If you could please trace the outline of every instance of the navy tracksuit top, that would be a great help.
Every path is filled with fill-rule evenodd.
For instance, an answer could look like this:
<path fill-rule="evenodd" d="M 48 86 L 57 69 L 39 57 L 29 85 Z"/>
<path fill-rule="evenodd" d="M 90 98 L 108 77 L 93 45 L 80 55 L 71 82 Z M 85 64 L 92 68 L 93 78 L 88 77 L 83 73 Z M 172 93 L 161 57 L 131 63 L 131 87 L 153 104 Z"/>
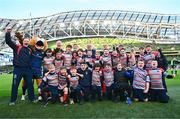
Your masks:
<path fill-rule="evenodd" d="M 91 86 L 92 78 L 92 71 L 91 71 L 88 69 L 87 68 L 84 72 L 82 69 L 78 69 L 78 73 L 83 75 L 83 78 L 79 80 L 79 84 L 82 86 L 89 87 L 87 86 Z"/>
<path fill-rule="evenodd" d="M 32 52 L 31 60 L 30 63 L 32 68 L 39 69 L 41 70 L 42 61 L 44 56 L 44 52 L 36 49 Z"/>
<path fill-rule="evenodd" d="M 13 49 L 13 57 L 14 55 L 13 61 L 13 65 L 17 67 L 25 68 L 30 67 L 31 51 L 32 50 L 28 47 L 23 47 L 22 45 L 18 45 L 11 40 L 11 36 L 10 33 L 6 33 L 5 38 L 6 44 Z"/>

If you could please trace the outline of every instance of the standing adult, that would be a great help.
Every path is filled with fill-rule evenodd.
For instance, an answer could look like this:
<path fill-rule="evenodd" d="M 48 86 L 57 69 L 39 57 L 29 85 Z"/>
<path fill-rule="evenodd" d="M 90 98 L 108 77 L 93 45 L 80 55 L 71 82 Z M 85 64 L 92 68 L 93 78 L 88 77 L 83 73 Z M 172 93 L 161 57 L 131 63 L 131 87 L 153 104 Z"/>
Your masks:
<path fill-rule="evenodd" d="M 54 55 L 58 52 L 64 53 L 62 52 L 64 52 L 62 48 L 62 43 L 59 39 L 56 43 L 56 47 L 53 52 L 53 56 Z"/>
<path fill-rule="evenodd" d="M 18 33 L 19 39 L 19 44 L 16 44 L 16 43 L 12 41 L 11 36 L 11 31 L 12 30 L 8 29 L 5 36 L 5 40 L 7 45 L 13 49 L 13 64 L 14 68 L 13 73 L 13 80 L 12 84 L 11 99 L 9 105 L 15 105 L 15 103 L 17 99 L 18 89 L 20 82 L 22 78 L 24 79 L 27 85 L 28 93 L 29 100 L 33 102 L 37 102 L 35 100 L 33 84 L 32 83 L 32 72 L 30 67 L 30 63 L 31 51 L 29 44 L 29 38 L 21 38 L 23 37 L 19 34 Z"/>
<path fill-rule="evenodd" d="M 89 50 L 90 51 L 92 52 L 92 58 L 95 58 L 96 50 L 97 49 L 94 49 L 92 44 L 87 44 L 87 49 L 85 50 L 86 54 Z"/>

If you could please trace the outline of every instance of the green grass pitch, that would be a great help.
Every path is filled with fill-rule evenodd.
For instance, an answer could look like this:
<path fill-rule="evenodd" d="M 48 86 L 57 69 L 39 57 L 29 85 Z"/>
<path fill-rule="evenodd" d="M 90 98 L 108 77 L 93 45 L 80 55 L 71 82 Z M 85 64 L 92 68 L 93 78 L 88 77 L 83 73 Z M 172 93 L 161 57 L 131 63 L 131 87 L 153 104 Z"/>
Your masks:
<path fill-rule="evenodd" d="M 19 97 L 17 103 L 17 105 L 13 106 L 9 106 L 8 103 L 10 98 L 11 88 L 12 79 L 12 75 L 0 75 L 0 118 L 6 117 L 7 118 L 58 118 L 56 117 L 63 118 L 116 118 L 180 118 L 180 75 L 173 79 L 167 79 L 168 91 L 168 93 L 171 99 L 170 100 L 168 104 L 166 104 L 151 102 L 143 103 L 139 102 L 135 102 L 130 106 L 129 106 L 123 102 L 114 103 L 110 101 L 105 101 L 93 103 L 88 102 L 83 105 L 79 105 L 77 104 L 73 105 L 69 105 L 66 107 L 60 104 L 50 104 L 46 107 L 42 107 L 41 103 L 33 104 L 27 101 L 24 102 L 20 101 L 21 92 L 21 88 L 19 88 Z M 180 74 L 180 71 L 178 71 L 178 74 Z"/>

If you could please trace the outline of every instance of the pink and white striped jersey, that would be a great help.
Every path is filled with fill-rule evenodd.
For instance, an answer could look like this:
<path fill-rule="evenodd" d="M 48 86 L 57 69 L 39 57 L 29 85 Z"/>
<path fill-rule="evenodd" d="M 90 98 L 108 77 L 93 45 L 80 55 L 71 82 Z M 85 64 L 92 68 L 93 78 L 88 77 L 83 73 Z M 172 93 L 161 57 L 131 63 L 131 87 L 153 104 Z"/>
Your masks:
<path fill-rule="evenodd" d="M 120 62 L 123 67 L 127 67 L 128 65 L 128 55 L 126 53 L 123 57 L 121 54 L 120 58 Z"/>
<path fill-rule="evenodd" d="M 103 74 L 104 78 L 104 82 L 106 86 L 106 87 L 110 87 L 114 82 L 114 72 L 112 71 L 105 71 L 104 69 Z"/>
<path fill-rule="evenodd" d="M 55 57 L 53 56 L 49 57 L 44 57 L 43 61 L 44 63 L 44 67 L 47 68 L 48 68 L 49 63 L 50 64 L 54 64 Z"/>
<path fill-rule="evenodd" d="M 107 56 L 104 56 L 104 54 L 101 58 L 102 63 L 105 64 L 110 64 L 112 67 L 112 60 L 111 55 Z"/>
<path fill-rule="evenodd" d="M 144 60 L 144 55 L 141 55 L 141 53 L 137 59 L 139 61 L 140 60 Z"/>
<path fill-rule="evenodd" d="M 102 72 L 101 71 L 97 72 L 98 71 L 93 70 L 92 75 L 92 85 L 95 86 L 101 86 L 101 80 Z"/>
<path fill-rule="evenodd" d="M 101 60 L 99 59 L 94 59 L 93 62 L 95 64 L 101 64 Z"/>
<path fill-rule="evenodd" d="M 150 82 L 150 79 L 148 75 L 147 71 L 139 68 L 135 68 L 134 70 L 134 72 L 133 76 L 134 74 L 133 79 L 133 88 L 138 89 L 140 89 L 144 90 L 145 88 L 146 82 Z"/>
<path fill-rule="evenodd" d="M 58 89 L 61 90 L 65 88 L 66 86 L 67 88 L 67 76 L 66 76 L 59 74 L 58 79 Z"/>
<path fill-rule="evenodd" d="M 84 60 L 83 57 L 78 57 L 77 60 L 77 66 L 76 64 L 77 69 L 80 68 L 81 64 Z"/>
<path fill-rule="evenodd" d="M 120 61 L 120 60 L 119 56 L 114 57 L 116 56 L 112 56 L 112 60 L 113 68 L 117 66 L 117 65 Z"/>
<path fill-rule="evenodd" d="M 79 76 L 76 75 L 74 76 L 71 75 L 71 78 L 69 79 L 70 83 L 70 87 L 74 88 L 75 89 L 78 85 L 79 83 L 78 79 L 79 81 Z"/>
<path fill-rule="evenodd" d="M 163 82 L 162 81 L 163 73 L 163 69 L 159 68 L 155 68 L 157 69 L 152 69 L 148 71 L 149 76 L 151 80 L 150 85 L 150 89 L 164 89 Z"/>
<path fill-rule="evenodd" d="M 91 57 L 86 57 L 84 58 L 85 62 L 89 63 L 92 67 L 94 63 L 93 62 L 94 59 Z"/>
<path fill-rule="evenodd" d="M 72 62 L 72 54 L 70 53 L 65 53 L 63 54 L 64 58 L 64 66 L 68 68 L 66 69 L 70 69 Z"/>
<path fill-rule="evenodd" d="M 57 73 L 60 71 L 60 67 L 64 66 L 63 65 L 63 60 L 59 59 L 55 59 L 54 63 Z"/>
<path fill-rule="evenodd" d="M 151 53 L 147 54 L 144 55 L 144 60 L 146 65 L 145 66 L 146 70 L 148 70 L 152 68 L 151 65 L 152 60 L 156 59 L 155 58 L 155 55 Z"/>
<path fill-rule="evenodd" d="M 50 73 L 42 79 L 45 81 L 47 81 L 48 85 L 53 86 L 58 86 L 58 77 L 57 73 L 50 74 Z"/>

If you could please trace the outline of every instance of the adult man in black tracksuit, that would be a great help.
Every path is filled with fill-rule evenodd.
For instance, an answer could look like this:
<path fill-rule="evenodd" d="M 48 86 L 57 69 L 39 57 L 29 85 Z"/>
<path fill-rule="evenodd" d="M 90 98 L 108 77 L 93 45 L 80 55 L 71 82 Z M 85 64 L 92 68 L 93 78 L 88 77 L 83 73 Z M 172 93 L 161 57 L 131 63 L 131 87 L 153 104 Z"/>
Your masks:
<path fill-rule="evenodd" d="M 30 66 L 31 49 L 29 47 L 29 39 L 26 38 L 19 44 L 14 43 L 11 39 L 11 33 L 10 35 L 11 30 L 7 30 L 7 32 L 5 36 L 5 40 L 7 45 L 13 49 L 13 57 L 14 55 L 13 62 L 14 69 L 13 74 L 13 79 L 12 86 L 11 99 L 9 105 L 15 105 L 16 99 L 17 99 L 18 89 L 21 80 L 23 77 L 26 82 L 28 90 L 28 96 L 30 101 L 34 102 L 35 100 L 34 94 L 34 90 L 32 82 L 32 72 Z"/>

